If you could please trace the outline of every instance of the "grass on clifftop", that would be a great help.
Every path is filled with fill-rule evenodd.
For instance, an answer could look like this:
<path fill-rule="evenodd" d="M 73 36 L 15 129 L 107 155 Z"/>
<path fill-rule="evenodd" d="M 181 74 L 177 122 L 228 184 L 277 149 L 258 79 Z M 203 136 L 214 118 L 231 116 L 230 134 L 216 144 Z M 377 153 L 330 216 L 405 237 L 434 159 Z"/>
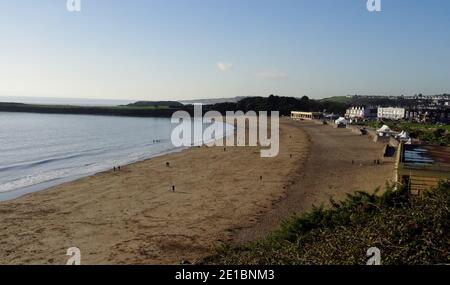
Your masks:
<path fill-rule="evenodd" d="M 407 131 L 412 138 L 416 138 L 428 143 L 444 145 L 450 145 L 450 125 L 427 124 L 423 123 L 418 123 L 402 121 L 397 121 L 386 120 L 382 121 L 375 121 L 363 122 L 358 125 L 363 125 L 378 129 L 384 125 L 388 125 L 392 130 L 400 132 L 401 131 Z"/>
<path fill-rule="evenodd" d="M 396 265 L 435 264 L 450 263 L 450 180 L 433 190 L 428 192 L 422 197 L 409 196 L 407 191 L 403 190 L 394 191 L 392 186 L 382 195 L 359 192 L 353 195 L 349 195 L 345 201 L 339 203 L 332 201 L 331 209 L 316 208 L 312 211 L 303 215 L 294 217 L 284 223 L 281 228 L 265 239 L 245 246 L 234 248 L 230 246 L 225 246 L 217 250 L 217 255 L 204 260 L 208 264 L 243 265 L 363 265 L 367 262 L 367 250 L 372 247 L 378 247 L 381 251 L 381 262 L 385 265 Z"/>

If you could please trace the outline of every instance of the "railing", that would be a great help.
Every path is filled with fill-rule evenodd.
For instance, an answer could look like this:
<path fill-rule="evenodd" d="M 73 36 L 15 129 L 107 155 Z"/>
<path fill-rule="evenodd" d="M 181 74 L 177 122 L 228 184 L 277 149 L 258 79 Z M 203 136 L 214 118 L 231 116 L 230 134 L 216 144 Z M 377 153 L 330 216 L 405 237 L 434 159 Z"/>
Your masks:
<path fill-rule="evenodd" d="M 450 177 L 450 166 L 434 164 L 432 165 L 423 165 L 407 163 L 400 163 L 399 167 L 415 170 L 428 170 L 442 172 L 447 172 L 449 177 Z"/>

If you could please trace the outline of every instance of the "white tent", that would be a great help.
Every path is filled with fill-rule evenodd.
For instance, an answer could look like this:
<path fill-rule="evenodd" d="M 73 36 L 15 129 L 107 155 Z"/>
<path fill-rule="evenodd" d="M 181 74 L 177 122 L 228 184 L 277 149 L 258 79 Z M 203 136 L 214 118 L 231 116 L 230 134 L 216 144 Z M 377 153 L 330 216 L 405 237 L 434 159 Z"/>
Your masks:
<path fill-rule="evenodd" d="M 396 137 L 399 139 L 406 140 L 410 139 L 410 136 L 408 132 L 404 131 L 403 131 Z"/>
<path fill-rule="evenodd" d="M 397 132 L 391 130 L 388 125 L 383 125 L 381 128 L 376 131 L 378 136 L 383 137 L 394 136 L 398 134 Z"/>
<path fill-rule="evenodd" d="M 336 125 L 343 124 L 347 125 L 348 123 L 348 121 L 343 117 L 341 117 L 335 121 L 335 123 Z"/>
<path fill-rule="evenodd" d="M 379 129 L 376 131 L 379 133 L 390 133 L 393 131 L 388 127 L 390 126 L 384 125 Z"/>

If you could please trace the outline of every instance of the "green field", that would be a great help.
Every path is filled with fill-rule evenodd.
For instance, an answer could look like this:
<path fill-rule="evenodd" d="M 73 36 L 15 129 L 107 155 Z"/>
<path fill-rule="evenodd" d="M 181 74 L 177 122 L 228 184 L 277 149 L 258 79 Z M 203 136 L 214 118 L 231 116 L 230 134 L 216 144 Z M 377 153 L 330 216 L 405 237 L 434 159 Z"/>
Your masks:
<path fill-rule="evenodd" d="M 144 106 L 85 106 L 63 105 L 43 105 L 31 104 L 9 103 L 0 103 L 0 112 L 23 112 L 34 113 L 57 114 L 72 114 L 97 115 L 120 116 L 151 117 L 171 117 L 175 111 L 182 110 L 190 111 L 190 107 L 174 107 L 162 105 Z"/>
<path fill-rule="evenodd" d="M 95 108 L 107 110 L 152 110 L 165 109 L 169 109 L 172 107 L 168 106 L 125 106 L 127 105 L 119 106 L 86 106 L 64 105 L 47 105 L 31 104 L 27 106 L 29 106 L 33 108 L 52 109 L 88 109 Z"/>

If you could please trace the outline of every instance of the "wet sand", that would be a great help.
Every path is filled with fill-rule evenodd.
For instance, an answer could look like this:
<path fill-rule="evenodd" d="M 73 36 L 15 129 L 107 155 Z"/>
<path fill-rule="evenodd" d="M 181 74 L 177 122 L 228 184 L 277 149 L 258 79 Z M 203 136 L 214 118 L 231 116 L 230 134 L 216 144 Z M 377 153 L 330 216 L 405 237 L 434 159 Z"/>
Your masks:
<path fill-rule="evenodd" d="M 65 264 L 68 258 L 65 254 L 69 247 L 80 247 L 82 264 L 177 264 L 184 260 L 195 262 L 210 254 L 214 247 L 224 242 L 243 242 L 259 238 L 278 226 L 280 221 L 293 213 L 310 209 L 312 204 L 327 202 L 331 196 L 338 199 L 355 190 L 371 190 L 380 185 L 393 175 L 393 165 L 372 166 L 373 160 L 380 157 L 383 145 L 370 142 L 368 138 L 358 136 L 348 130 L 336 129 L 311 122 L 294 122 L 283 118 L 280 128 L 280 154 L 275 158 L 261 158 L 259 147 L 233 147 L 195 148 L 122 167 L 121 171 L 101 173 L 11 201 L 0 203 L 0 264 Z M 358 162 L 355 166 L 350 163 L 352 159 Z M 166 167 L 166 162 L 170 162 L 170 167 Z M 171 191 L 174 184 L 175 192 Z"/>

